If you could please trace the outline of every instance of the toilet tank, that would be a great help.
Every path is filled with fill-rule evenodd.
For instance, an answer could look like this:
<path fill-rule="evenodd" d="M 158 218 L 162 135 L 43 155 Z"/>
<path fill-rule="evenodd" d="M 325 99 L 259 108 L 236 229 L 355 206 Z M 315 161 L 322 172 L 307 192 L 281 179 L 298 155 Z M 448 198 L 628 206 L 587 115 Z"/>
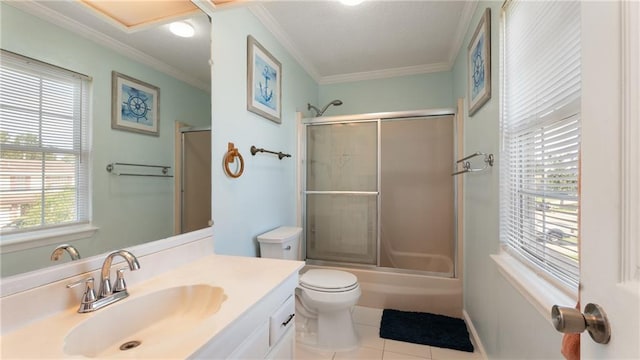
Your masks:
<path fill-rule="evenodd" d="M 302 257 L 299 255 L 300 237 L 303 228 L 295 227 L 289 227 L 283 226 L 257 236 L 257 239 L 260 245 L 260 249 L 261 257 L 268 258 L 275 258 L 293 260 L 298 260 Z"/>

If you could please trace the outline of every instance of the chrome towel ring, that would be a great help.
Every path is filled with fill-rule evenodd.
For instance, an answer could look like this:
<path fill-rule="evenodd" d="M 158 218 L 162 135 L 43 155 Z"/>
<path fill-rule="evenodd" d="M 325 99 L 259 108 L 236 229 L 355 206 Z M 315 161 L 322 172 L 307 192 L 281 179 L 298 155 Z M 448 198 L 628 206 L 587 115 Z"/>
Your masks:
<path fill-rule="evenodd" d="M 224 170 L 227 175 L 232 178 L 237 178 L 241 176 L 244 170 L 244 161 L 242 156 L 238 150 L 233 143 L 229 142 L 228 145 L 228 150 L 223 158 L 223 162 Z M 230 164 L 234 162 L 236 157 L 239 159 L 239 167 L 238 171 L 234 173 L 230 168 Z"/>

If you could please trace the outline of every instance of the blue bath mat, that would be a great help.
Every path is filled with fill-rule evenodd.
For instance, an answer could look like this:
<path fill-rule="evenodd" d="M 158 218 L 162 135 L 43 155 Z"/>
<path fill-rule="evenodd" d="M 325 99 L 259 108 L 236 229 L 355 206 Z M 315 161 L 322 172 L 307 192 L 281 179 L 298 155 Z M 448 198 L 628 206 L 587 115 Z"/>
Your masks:
<path fill-rule="evenodd" d="M 433 346 L 469 352 L 474 352 L 474 347 L 470 341 L 468 332 L 464 320 L 441 315 L 417 312 L 410 312 L 388 309 L 384 309 L 381 322 L 380 331 L 380 337 L 388 339 Z"/>

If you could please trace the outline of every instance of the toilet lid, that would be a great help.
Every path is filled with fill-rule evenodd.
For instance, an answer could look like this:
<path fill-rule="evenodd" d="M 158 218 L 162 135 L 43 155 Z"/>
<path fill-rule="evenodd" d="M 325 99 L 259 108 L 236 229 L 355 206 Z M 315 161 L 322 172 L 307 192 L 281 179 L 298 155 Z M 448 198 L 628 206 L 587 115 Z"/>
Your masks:
<path fill-rule="evenodd" d="M 315 269 L 305 272 L 300 278 L 300 286 L 313 290 L 329 292 L 336 292 L 352 290 L 358 286 L 356 276 L 348 272 L 336 270 L 324 269 Z"/>

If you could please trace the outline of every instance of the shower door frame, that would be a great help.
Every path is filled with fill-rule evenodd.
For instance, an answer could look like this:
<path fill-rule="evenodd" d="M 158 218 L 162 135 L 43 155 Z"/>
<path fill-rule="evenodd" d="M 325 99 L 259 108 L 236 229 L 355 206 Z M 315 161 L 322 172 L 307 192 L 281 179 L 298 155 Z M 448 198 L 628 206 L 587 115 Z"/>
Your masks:
<path fill-rule="evenodd" d="M 455 108 L 436 108 L 420 110 L 372 113 L 324 117 L 302 118 L 299 112 L 298 140 L 299 162 L 298 176 L 300 216 L 299 220 L 303 229 L 301 242 L 304 250 L 303 254 L 306 262 L 315 265 L 350 267 L 391 272 L 438 276 L 442 273 L 417 270 L 385 267 L 380 267 L 380 251 L 381 241 L 380 236 L 381 196 L 380 190 L 381 182 L 381 125 L 383 121 L 399 121 L 418 118 L 427 118 L 447 116 L 453 116 L 453 147 L 452 172 L 455 172 L 455 160 L 458 156 L 458 132 Z M 376 236 L 376 265 L 332 261 L 307 259 L 306 219 L 307 211 L 306 204 L 307 194 L 360 194 L 371 195 L 377 193 Z M 355 123 L 363 122 L 377 122 L 377 192 L 354 191 L 307 191 L 307 126 Z M 453 221 L 454 246 L 453 259 L 453 279 L 458 278 L 458 248 L 459 244 L 458 233 L 458 198 L 456 182 L 456 178 L 452 176 L 453 188 Z"/>

